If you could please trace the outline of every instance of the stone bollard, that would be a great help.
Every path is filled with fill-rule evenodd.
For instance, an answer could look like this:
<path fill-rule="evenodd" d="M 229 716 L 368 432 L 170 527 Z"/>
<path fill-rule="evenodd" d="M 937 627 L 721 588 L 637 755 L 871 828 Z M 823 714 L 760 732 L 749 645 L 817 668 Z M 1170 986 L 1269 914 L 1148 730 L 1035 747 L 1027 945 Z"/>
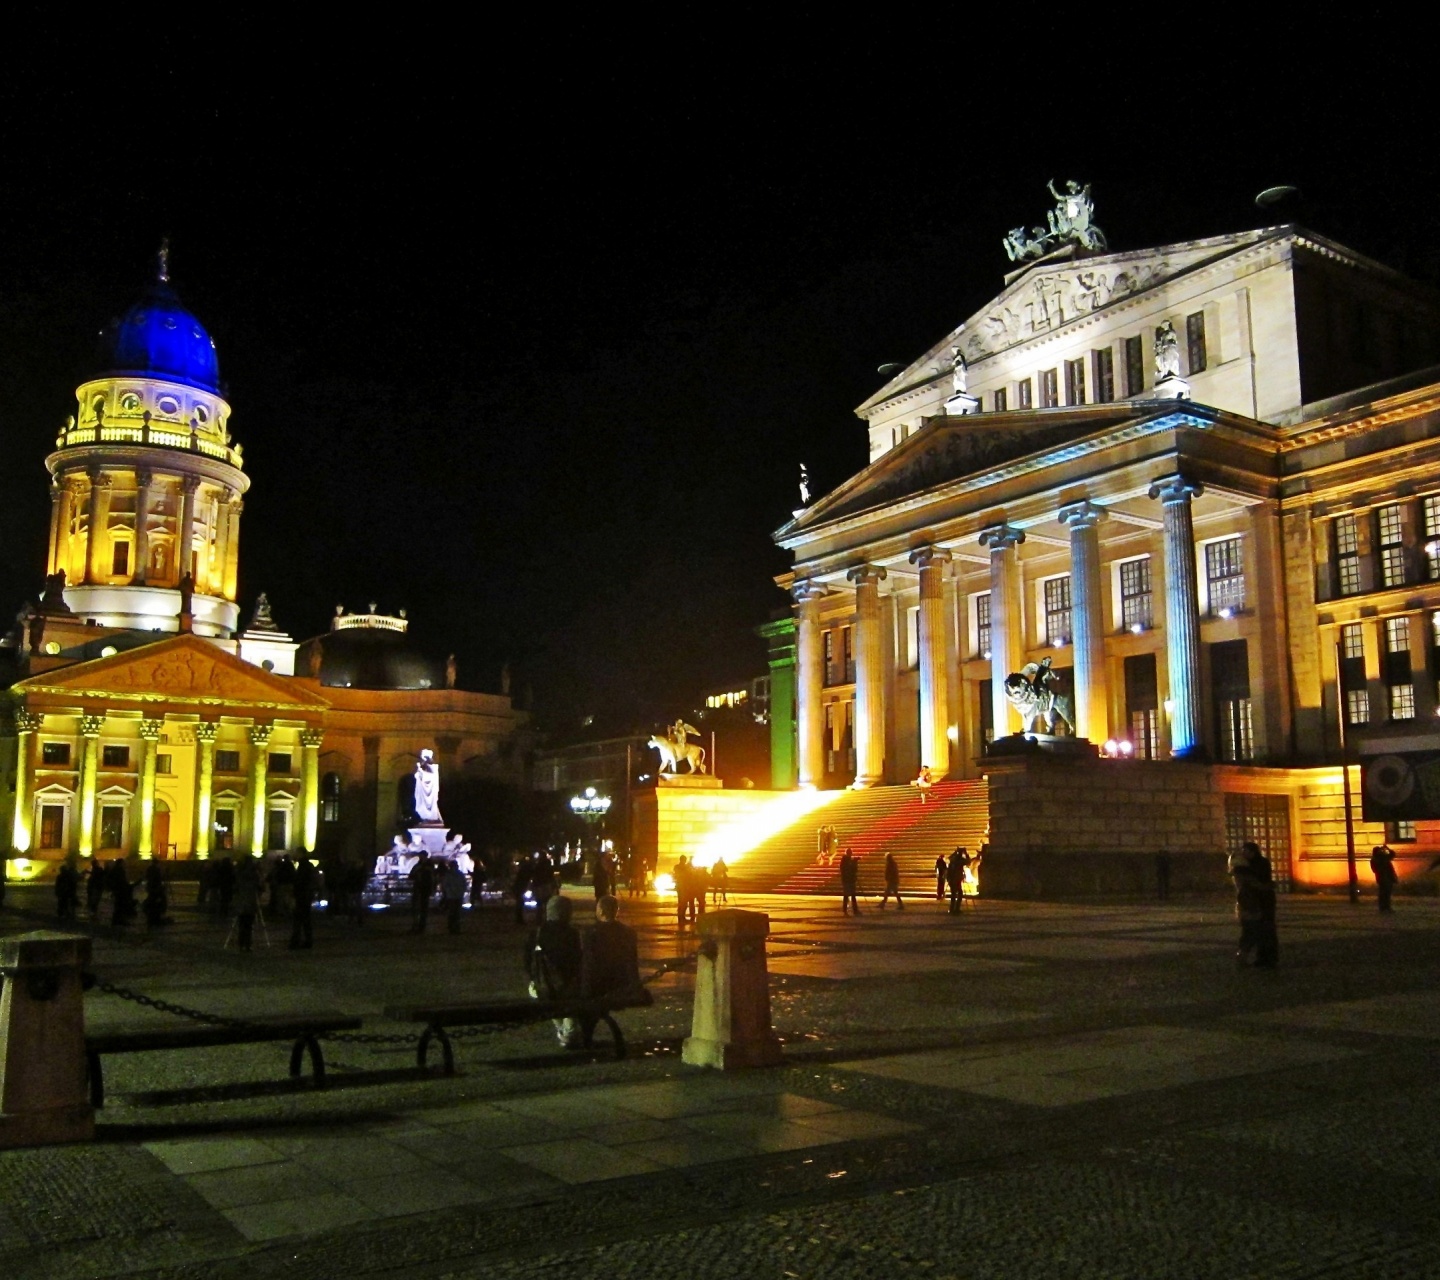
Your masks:
<path fill-rule="evenodd" d="M 765 942 L 769 930 L 767 913 L 725 908 L 700 915 L 698 925 L 702 941 L 698 962 L 691 1035 L 683 1043 L 682 1060 L 687 1064 L 728 1068 L 779 1065 L 783 1054 L 771 1024 Z"/>
<path fill-rule="evenodd" d="M 85 1140 L 94 1137 L 94 1117 L 86 1092 L 82 971 L 90 956 L 89 938 L 43 930 L 0 940 L 0 1102 L 0 1148 Z"/>

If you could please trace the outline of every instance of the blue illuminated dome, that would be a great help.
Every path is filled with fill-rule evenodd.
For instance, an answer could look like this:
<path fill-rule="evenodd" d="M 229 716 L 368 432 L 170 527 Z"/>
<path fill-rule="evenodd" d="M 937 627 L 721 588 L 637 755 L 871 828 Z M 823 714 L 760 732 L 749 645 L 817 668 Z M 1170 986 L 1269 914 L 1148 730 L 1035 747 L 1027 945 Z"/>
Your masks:
<path fill-rule="evenodd" d="M 143 297 L 102 334 L 102 355 L 110 373 L 163 378 L 219 394 L 218 356 L 212 339 L 197 319 L 183 307 L 167 278 L 162 277 L 151 285 Z"/>

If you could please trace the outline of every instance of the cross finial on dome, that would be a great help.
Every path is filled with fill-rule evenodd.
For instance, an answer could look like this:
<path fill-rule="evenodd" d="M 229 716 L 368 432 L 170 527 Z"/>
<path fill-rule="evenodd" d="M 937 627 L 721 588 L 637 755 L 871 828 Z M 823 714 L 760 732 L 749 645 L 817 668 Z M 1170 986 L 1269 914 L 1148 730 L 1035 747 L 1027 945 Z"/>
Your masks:
<path fill-rule="evenodd" d="M 158 268 L 157 278 L 160 282 L 168 283 L 170 278 L 169 273 L 169 257 L 170 249 L 168 235 L 162 238 L 160 249 L 157 256 Z"/>

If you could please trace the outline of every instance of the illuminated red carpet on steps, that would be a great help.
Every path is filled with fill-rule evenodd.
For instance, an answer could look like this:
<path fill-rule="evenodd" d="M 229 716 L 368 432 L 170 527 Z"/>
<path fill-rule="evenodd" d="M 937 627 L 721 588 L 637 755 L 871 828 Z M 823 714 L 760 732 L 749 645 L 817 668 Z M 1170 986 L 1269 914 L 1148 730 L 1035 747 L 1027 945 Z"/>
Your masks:
<path fill-rule="evenodd" d="M 861 891 L 882 893 L 884 854 L 893 853 L 900 865 L 902 888 L 908 893 L 933 892 L 935 859 L 961 843 L 974 851 L 983 840 L 988 821 L 988 788 L 983 780 L 938 782 L 922 805 L 918 791 L 907 785 L 847 791 L 765 840 L 736 860 L 731 869 L 732 886 L 743 892 L 839 893 L 838 866 L 818 863 L 818 829 L 826 825 L 835 827 L 840 853 L 849 846 L 861 860 Z"/>

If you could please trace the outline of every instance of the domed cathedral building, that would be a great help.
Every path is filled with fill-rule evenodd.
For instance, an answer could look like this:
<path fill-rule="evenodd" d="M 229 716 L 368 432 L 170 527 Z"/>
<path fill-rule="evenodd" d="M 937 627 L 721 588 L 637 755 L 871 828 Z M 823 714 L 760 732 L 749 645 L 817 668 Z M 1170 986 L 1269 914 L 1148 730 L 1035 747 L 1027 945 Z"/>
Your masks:
<path fill-rule="evenodd" d="M 67 855 L 203 858 L 222 848 L 269 852 L 326 849 L 364 859 L 388 845 L 397 823 L 396 779 L 409 776 L 419 750 L 428 748 L 459 774 L 522 782 L 526 717 L 503 695 L 458 690 L 453 665 L 417 654 L 403 618 L 351 617 L 330 636 L 305 645 L 305 665 L 296 673 L 297 642 L 277 625 L 262 594 L 242 631 L 238 598 L 241 515 L 249 483 L 221 384 L 215 343 L 174 291 L 164 248 L 155 278 L 137 303 L 103 332 L 98 373 L 77 387 L 77 414 L 65 422 L 46 461 L 52 502 L 43 593 L 7 638 L 10 683 L 0 700 L 0 800 L 12 874 L 36 874 Z M 361 632 L 395 638 L 369 648 Z"/>

